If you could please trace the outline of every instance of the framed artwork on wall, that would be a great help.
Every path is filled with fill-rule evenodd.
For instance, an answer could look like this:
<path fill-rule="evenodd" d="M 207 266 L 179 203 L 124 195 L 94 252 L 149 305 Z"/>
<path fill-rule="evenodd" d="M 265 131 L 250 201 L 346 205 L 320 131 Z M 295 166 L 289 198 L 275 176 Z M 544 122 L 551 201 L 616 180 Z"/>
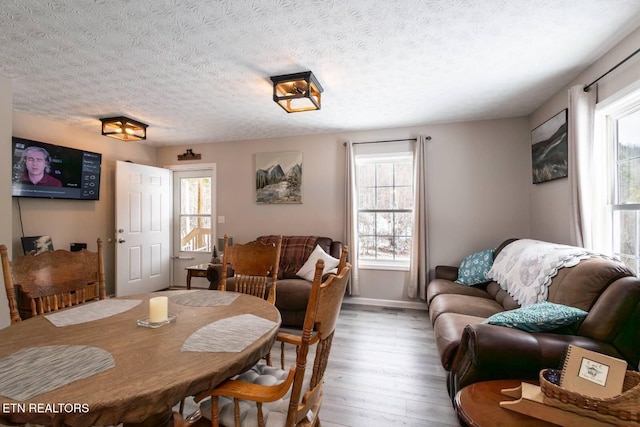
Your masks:
<path fill-rule="evenodd" d="M 256 202 L 259 204 L 291 204 L 302 203 L 302 151 L 290 151 L 288 152 L 278 152 L 262 153 L 256 154 Z"/>
<path fill-rule="evenodd" d="M 531 132 L 532 154 L 532 172 L 533 184 L 536 184 L 561 178 L 568 176 L 568 141 L 567 108 L 560 112 L 536 128 Z"/>

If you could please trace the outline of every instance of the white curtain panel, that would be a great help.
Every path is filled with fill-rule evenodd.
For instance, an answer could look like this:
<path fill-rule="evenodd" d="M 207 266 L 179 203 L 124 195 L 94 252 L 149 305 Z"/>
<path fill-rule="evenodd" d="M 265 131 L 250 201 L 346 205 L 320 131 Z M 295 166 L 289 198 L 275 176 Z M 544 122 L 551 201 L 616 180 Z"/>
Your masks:
<path fill-rule="evenodd" d="M 360 294 L 358 260 L 358 242 L 356 225 L 357 213 L 357 201 L 353 199 L 357 196 L 355 177 L 355 157 L 353 144 L 352 140 L 345 143 L 345 180 L 346 184 L 345 193 L 345 222 L 344 227 L 346 235 L 344 241 L 348 245 L 349 253 L 349 260 L 352 266 L 350 280 L 348 286 L 348 291 L 349 295 L 356 296 Z"/>
<path fill-rule="evenodd" d="M 426 151 L 427 137 L 422 135 L 417 138 L 414 150 L 414 204 L 413 241 L 409 275 L 408 294 L 409 298 L 419 298 L 426 301 L 426 285 L 428 281 L 428 231 L 427 198 L 426 163 Z"/>
<path fill-rule="evenodd" d="M 605 179 L 594 172 L 595 163 L 594 155 L 596 148 L 594 142 L 594 121 L 597 89 L 593 88 L 588 92 L 584 92 L 584 85 L 577 85 L 570 88 L 568 106 L 568 174 L 570 189 L 571 213 L 571 221 L 570 232 L 573 245 L 590 249 L 594 249 L 594 241 L 598 226 L 594 219 L 597 200 L 599 196 L 596 191 L 598 185 L 593 181 Z"/>

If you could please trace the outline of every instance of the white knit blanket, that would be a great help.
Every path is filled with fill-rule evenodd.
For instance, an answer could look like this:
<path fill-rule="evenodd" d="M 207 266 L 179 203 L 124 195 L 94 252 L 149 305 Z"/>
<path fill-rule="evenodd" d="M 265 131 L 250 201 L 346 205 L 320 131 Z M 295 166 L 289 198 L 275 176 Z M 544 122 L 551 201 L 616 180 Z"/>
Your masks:
<path fill-rule="evenodd" d="M 548 293 L 548 287 L 560 268 L 576 266 L 583 259 L 599 257 L 618 261 L 609 256 L 593 252 L 583 248 L 575 247 L 528 239 L 521 239 L 513 242 L 502 249 L 494 261 L 493 265 L 486 277 L 494 280 L 523 307 L 539 302 L 546 301 Z"/>

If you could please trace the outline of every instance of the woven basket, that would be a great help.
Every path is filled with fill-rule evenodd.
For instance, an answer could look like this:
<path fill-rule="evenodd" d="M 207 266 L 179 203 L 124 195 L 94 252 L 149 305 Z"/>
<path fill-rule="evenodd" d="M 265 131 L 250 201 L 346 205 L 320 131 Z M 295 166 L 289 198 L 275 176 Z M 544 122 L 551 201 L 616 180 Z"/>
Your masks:
<path fill-rule="evenodd" d="M 617 425 L 624 426 L 640 426 L 640 372 L 632 371 L 626 371 L 622 394 L 611 398 L 596 398 L 569 391 L 549 381 L 549 375 L 555 370 L 545 369 L 540 372 L 540 387 L 543 394 L 543 400 L 544 404 Z"/>

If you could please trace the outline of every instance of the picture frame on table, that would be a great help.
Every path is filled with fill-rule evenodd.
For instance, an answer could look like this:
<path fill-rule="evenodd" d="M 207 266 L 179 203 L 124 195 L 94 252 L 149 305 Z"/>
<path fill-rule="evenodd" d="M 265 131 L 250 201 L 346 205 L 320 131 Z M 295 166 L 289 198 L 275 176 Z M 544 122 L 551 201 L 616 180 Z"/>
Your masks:
<path fill-rule="evenodd" d="M 51 236 L 45 235 L 40 236 L 21 237 L 24 254 L 25 255 L 35 255 L 42 252 L 50 251 L 54 250 Z"/>

